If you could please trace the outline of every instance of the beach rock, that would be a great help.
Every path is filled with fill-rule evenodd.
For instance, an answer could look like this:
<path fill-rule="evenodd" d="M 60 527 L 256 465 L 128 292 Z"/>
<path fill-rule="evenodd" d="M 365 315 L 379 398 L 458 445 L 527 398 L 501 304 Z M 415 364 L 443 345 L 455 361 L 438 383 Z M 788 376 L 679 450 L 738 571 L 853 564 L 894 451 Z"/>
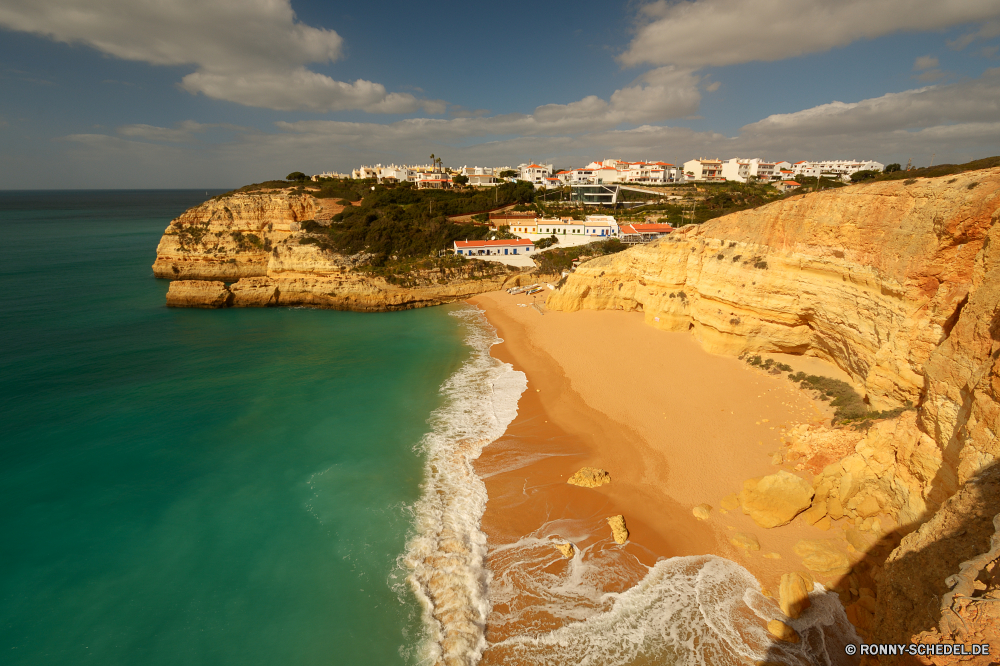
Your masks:
<path fill-rule="evenodd" d="M 767 623 L 767 629 L 770 634 L 779 640 L 791 643 L 798 643 L 800 639 L 798 634 L 793 628 L 778 620 L 772 620 Z"/>
<path fill-rule="evenodd" d="M 730 539 L 731 544 L 748 552 L 751 551 L 760 551 L 760 545 L 759 541 L 755 535 L 747 533 L 737 532 Z"/>
<path fill-rule="evenodd" d="M 827 515 L 827 505 L 825 501 L 814 501 L 811 507 L 802 513 L 802 518 L 809 524 L 814 525 L 821 519 Z"/>
<path fill-rule="evenodd" d="M 699 520 L 707 520 L 710 516 L 713 507 L 707 504 L 701 504 L 694 507 L 692 511 L 694 516 Z"/>
<path fill-rule="evenodd" d="M 170 283 L 166 297 L 167 307 L 207 308 L 212 309 L 225 307 L 231 302 L 232 296 L 224 282 L 218 281 L 186 280 L 178 280 Z"/>
<path fill-rule="evenodd" d="M 832 522 L 829 515 L 823 517 L 813 525 L 817 528 L 823 531 L 826 531 L 830 529 L 832 525 Z"/>
<path fill-rule="evenodd" d="M 809 595 L 814 585 L 814 580 L 811 574 L 803 572 L 793 572 L 782 575 L 779 588 L 779 604 L 784 614 L 792 619 L 798 618 L 802 612 L 811 606 Z"/>
<path fill-rule="evenodd" d="M 721 508 L 727 511 L 731 511 L 736 510 L 739 506 L 739 499 L 737 493 L 733 493 L 726 496 L 721 500 Z"/>
<path fill-rule="evenodd" d="M 847 575 L 851 569 L 851 564 L 846 554 L 841 551 L 831 540 L 801 540 L 794 546 L 794 552 L 802 558 L 803 566 L 813 572 L 829 575 Z"/>
<path fill-rule="evenodd" d="M 572 475 L 567 481 L 568 484 L 589 488 L 594 488 L 602 485 L 611 483 L 611 478 L 609 473 L 603 469 L 591 467 L 584 467 Z"/>
<path fill-rule="evenodd" d="M 555 548 L 561 553 L 562 557 L 566 559 L 572 559 L 575 553 L 575 546 L 571 543 L 565 543 L 563 544 L 555 544 Z"/>
<path fill-rule="evenodd" d="M 799 477 L 783 470 L 774 474 L 758 479 L 747 480 L 739 497 L 743 512 L 751 517 L 760 527 L 771 528 L 786 524 L 798 514 L 810 506 L 814 491 L 810 483 Z"/>
<path fill-rule="evenodd" d="M 276 305 L 278 301 L 278 294 L 277 285 L 274 280 L 266 277 L 250 277 L 241 279 L 229 287 L 233 297 L 232 306 L 237 307 L 264 307 Z"/>
<path fill-rule="evenodd" d="M 628 540 L 629 533 L 626 527 L 625 520 L 622 515 L 617 515 L 608 518 L 607 521 L 611 529 L 613 537 L 616 543 L 623 544 Z"/>
<path fill-rule="evenodd" d="M 781 559 L 781 555 L 779 553 L 775 552 L 771 552 L 763 554 L 763 557 L 769 559 Z"/>

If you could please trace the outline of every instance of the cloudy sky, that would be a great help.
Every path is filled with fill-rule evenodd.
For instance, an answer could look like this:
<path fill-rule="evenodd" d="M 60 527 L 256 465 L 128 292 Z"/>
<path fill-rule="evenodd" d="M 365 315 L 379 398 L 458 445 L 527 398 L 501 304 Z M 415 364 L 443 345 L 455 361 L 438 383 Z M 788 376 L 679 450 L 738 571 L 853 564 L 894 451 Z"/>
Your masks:
<path fill-rule="evenodd" d="M 283 176 L 290 171 L 348 170 L 358 164 L 423 162 L 433 152 L 451 166 L 467 164 L 512 165 L 531 160 L 568 168 L 608 156 L 681 162 L 698 156 L 788 159 L 870 158 L 885 162 L 959 162 L 1000 153 L 1000 0 L 699 0 L 453 3 L 389 2 L 372 3 L 301 0 L 0 0 L 0 174 L 4 188 L 227 187 Z"/>

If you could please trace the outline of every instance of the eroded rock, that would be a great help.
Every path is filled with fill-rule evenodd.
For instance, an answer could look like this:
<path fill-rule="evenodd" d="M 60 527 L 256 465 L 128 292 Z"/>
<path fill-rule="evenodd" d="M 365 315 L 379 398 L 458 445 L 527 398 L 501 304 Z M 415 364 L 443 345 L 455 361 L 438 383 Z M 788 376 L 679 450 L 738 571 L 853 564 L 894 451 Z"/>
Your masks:
<path fill-rule="evenodd" d="M 611 529 L 613 538 L 617 544 L 624 544 L 628 540 L 629 532 L 626 527 L 625 518 L 621 515 L 617 515 L 608 518 L 607 521 Z"/>
<path fill-rule="evenodd" d="M 572 475 L 567 481 L 568 484 L 589 488 L 594 488 L 602 485 L 611 483 L 611 478 L 609 473 L 603 469 L 592 467 L 584 467 Z"/>
<path fill-rule="evenodd" d="M 806 480 L 783 470 L 759 479 L 747 480 L 739 497 L 743 512 L 751 517 L 760 527 L 771 528 L 789 523 L 797 514 L 809 508 L 814 492 L 812 487 Z"/>

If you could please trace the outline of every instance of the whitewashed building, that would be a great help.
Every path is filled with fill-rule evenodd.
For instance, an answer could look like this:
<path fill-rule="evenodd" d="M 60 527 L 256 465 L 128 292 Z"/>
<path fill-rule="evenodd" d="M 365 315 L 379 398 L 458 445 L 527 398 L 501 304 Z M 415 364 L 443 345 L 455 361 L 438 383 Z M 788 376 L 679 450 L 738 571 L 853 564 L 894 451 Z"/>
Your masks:
<path fill-rule="evenodd" d="M 584 224 L 584 233 L 589 236 L 604 238 L 617 237 L 619 232 L 619 226 L 615 218 L 609 215 L 590 215 L 585 217 Z"/>
<path fill-rule="evenodd" d="M 454 246 L 455 254 L 472 257 L 477 256 L 505 256 L 529 254 L 535 249 L 532 241 L 527 239 L 505 239 L 501 240 L 489 240 L 455 241 Z"/>
<path fill-rule="evenodd" d="M 553 234 L 558 235 L 583 235 L 585 227 L 584 222 L 570 219 L 547 218 L 539 218 L 536 222 L 536 233 L 547 235 Z"/>
<path fill-rule="evenodd" d="M 869 170 L 884 171 L 884 164 L 871 160 L 827 160 L 825 161 L 800 161 L 793 164 L 791 168 L 795 176 L 816 177 L 820 175 L 831 175 L 847 180 L 853 174 L 859 171 Z"/>
<path fill-rule="evenodd" d="M 531 182 L 537 186 L 545 184 L 545 179 L 549 177 L 552 173 L 553 169 L 553 165 L 525 164 L 518 167 L 519 179 L 525 181 Z"/>
<path fill-rule="evenodd" d="M 683 166 L 684 178 L 687 181 L 710 182 L 724 182 L 725 178 L 722 174 L 722 160 L 714 159 L 699 158 L 685 162 Z"/>

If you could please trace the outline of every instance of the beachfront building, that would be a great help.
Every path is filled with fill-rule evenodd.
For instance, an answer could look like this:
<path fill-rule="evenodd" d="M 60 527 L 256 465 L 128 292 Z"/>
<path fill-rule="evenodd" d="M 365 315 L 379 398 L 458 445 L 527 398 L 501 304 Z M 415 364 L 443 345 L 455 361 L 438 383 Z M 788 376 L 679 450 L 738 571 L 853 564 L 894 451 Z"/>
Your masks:
<path fill-rule="evenodd" d="M 499 184 L 497 179 L 494 175 L 476 174 L 466 176 L 469 178 L 468 184 L 471 186 L 484 187 L 494 187 Z"/>
<path fill-rule="evenodd" d="M 613 237 L 617 237 L 619 232 L 619 227 L 614 217 L 609 215 L 590 215 L 585 217 L 584 224 L 584 233 L 589 236 L 606 238 Z"/>
<path fill-rule="evenodd" d="M 790 177 L 794 174 L 790 171 L 792 165 L 785 161 L 772 162 L 758 158 L 733 158 L 723 162 L 721 173 L 725 180 L 745 183 L 753 181 L 771 182 L 783 179 L 785 171 Z"/>
<path fill-rule="evenodd" d="M 788 180 L 790 181 L 781 181 L 774 184 L 775 189 L 776 189 L 783 193 L 799 188 L 801 184 L 797 182 Z"/>
<path fill-rule="evenodd" d="M 352 179 L 377 179 L 379 174 L 377 167 L 362 166 L 353 170 L 351 176 Z"/>
<path fill-rule="evenodd" d="M 448 174 L 438 171 L 420 172 L 416 181 L 418 189 L 445 189 L 451 187 L 451 179 Z"/>
<path fill-rule="evenodd" d="M 533 231 L 515 232 L 514 228 L 534 228 L 537 220 L 537 213 L 533 211 L 525 211 L 521 212 L 511 211 L 490 212 L 488 217 L 490 228 L 495 230 L 503 226 L 509 226 L 512 232 L 517 233 L 536 233 Z"/>
<path fill-rule="evenodd" d="M 462 175 L 469 176 L 495 175 L 494 169 L 491 167 L 481 167 L 475 166 L 471 167 L 467 166 L 463 166 L 460 172 Z"/>
<path fill-rule="evenodd" d="M 498 240 L 455 241 L 454 248 L 456 254 L 464 256 L 507 256 L 532 253 L 534 245 L 529 239 L 504 239 Z"/>
<path fill-rule="evenodd" d="M 722 174 L 722 160 L 714 159 L 699 158 L 684 163 L 683 167 L 684 179 L 689 182 L 724 182 L 725 178 Z"/>
<path fill-rule="evenodd" d="M 673 227 L 668 224 L 642 224 L 637 223 L 621 225 L 619 235 L 621 241 L 628 244 L 635 244 L 646 243 L 664 237 L 673 231 Z"/>
<path fill-rule="evenodd" d="M 551 234 L 560 235 L 583 235 L 585 227 L 584 222 L 565 218 L 561 219 L 557 218 L 545 219 L 547 218 L 539 218 L 536 223 L 537 233 L 547 235 Z"/>
<path fill-rule="evenodd" d="M 520 180 L 531 182 L 537 186 L 543 186 L 545 183 L 545 179 L 552 175 L 553 167 L 551 164 L 547 165 L 531 164 L 523 164 L 518 167 Z"/>
<path fill-rule="evenodd" d="M 825 161 L 800 161 L 790 166 L 794 176 L 813 177 L 831 175 L 847 181 L 851 175 L 859 171 L 871 170 L 884 171 L 884 164 L 871 160 L 827 160 Z"/>

